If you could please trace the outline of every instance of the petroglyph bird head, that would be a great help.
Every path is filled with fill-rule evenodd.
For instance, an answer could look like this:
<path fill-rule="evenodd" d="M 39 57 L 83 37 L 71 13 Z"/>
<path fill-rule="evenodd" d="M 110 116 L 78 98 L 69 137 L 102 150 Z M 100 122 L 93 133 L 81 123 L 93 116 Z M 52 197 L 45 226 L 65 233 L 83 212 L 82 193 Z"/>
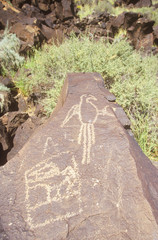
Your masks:
<path fill-rule="evenodd" d="M 92 101 L 90 100 L 97 101 L 96 97 L 90 94 L 85 94 L 81 96 L 81 100 L 83 100 L 85 98 L 87 103 L 90 103 Z"/>

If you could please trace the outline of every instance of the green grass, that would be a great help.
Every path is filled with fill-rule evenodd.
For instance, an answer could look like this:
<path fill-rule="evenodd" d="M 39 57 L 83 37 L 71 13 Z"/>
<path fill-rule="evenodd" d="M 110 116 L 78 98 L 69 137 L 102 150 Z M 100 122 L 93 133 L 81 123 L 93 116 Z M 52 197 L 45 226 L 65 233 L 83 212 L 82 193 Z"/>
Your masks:
<path fill-rule="evenodd" d="M 99 1 L 97 5 L 95 1 L 96 0 L 91 0 L 90 3 L 85 1 L 85 2 L 82 6 L 82 3 L 81 5 L 82 1 L 79 5 L 79 1 L 78 3 L 76 0 L 78 11 L 79 9 L 78 14 L 81 20 L 86 17 L 92 15 L 94 13 L 101 13 L 105 11 L 108 11 L 106 12 L 111 13 L 113 11 L 113 7 L 112 6 L 113 2 L 112 0 L 110 1 L 105 0 L 103 1 Z"/>
<path fill-rule="evenodd" d="M 43 105 L 47 115 L 51 114 L 55 106 L 62 86 L 68 72 L 97 72 L 101 74 L 105 81 L 105 85 L 114 93 L 117 98 L 117 102 L 123 107 L 132 122 L 132 129 L 139 144 L 147 156 L 152 159 L 158 158 L 156 137 L 158 136 L 157 128 L 158 110 L 158 89 L 157 76 L 158 56 L 146 56 L 144 58 L 129 45 L 125 39 L 119 39 L 112 44 L 109 43 L 105 44 L 102 40 L 96 41 L 90 40 L 86 35 L 79 38 L 72 36 L 71 38 L 66 40 L 59 46 L 52 44 L 51 46 L 45 45 L 41 51 L 35 51 L 35 56 L 27 60 L 23 67 L 19 72 L 18 77 L 15 81 L 16 85 L 25 96 L 28 96 L 33 93 L 41 93 L 39 100 Z"/>

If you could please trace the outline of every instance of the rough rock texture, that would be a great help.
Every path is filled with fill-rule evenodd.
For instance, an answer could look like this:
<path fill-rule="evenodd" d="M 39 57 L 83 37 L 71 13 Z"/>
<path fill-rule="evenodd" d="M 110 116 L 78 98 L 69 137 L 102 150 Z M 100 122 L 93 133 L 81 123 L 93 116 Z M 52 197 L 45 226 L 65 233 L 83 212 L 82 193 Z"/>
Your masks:
<path fill-rule="evenodd" d="M 62 42 L 63 38 L 69 36 L 72 31 L 77 35 L 80 33 L 90 32 L 96 40 L 101 37 L 113 41 L 114 36 L 118 33 L 120 28 L 127 30 L 127 34 L 136 49 L 144 48 L 147 51 L 152 49 L 153 43 L 158 44 L 156 35 L 158 34 L 153 30 L 154 21 L 149 20 L 146 16 L 139 13 L 129 12 L 125 12 L 116 17 L 111 15 L 106 12 L 87 17 L 81 21 L 76 17 L 75 6 L 71 0 L 42 1 L 32 1 L 28 2 L 20 0 L 18 1 L 15 0 L 11 2 L 15 8 L 11 7 L 8 3 L 4 5 L 4 0 L 0 0 L 0 31 L 3 31 L 8 21 L 11 32 L 15 33 L 21 40 L 21 52 L 25 53 L 32 48 L 33 45 L 37 46 L 41 44 L 45 41 L 49 43 L 52 39 L 56 42 Z M 149 4 L 151 0 L 133 1 L 138 8 L 142 4 Z M 132 1 L 126 1 L 126 4 L 131 4 Z"/>
<path fill-rule="evenodd" d="M 152 0 L 116 0 L 115 5 L 115 6 L 128 5 L 133 6 L 133 5 L 137 7 L 150 7 L 152 4 Z"/>
<path fill-rule="evenodd" d="M 22 148 L 29 138 L 34 132 L 36 128 L 40 125 L 42 121 L 38 121 L 40 120 L 36 118 L 37 119 L 28 118 L 25 122 L 18 127 L 13 140 L 13 147 L 9 153 L 7 155 L 7 161 L 8 161 L 14 157 Z"/>
<path fill-rule="evenodd" d="M 154 40 L 156 45 L 158 45 L 158 25 L 154 27 Z"/>
<path fill-rule="evenodd" d="M 22 124 L 27 120 L 29 116 L 27 113 L 18 111 L 14 111 L 16 112 L 10 112 L 6 113 L 1 117 L 0 118 L 0 166 L 6 163 L 7 159 L 7 155 L 13 146 L 13 139 L 15 135 L 16 131 L 20 126 Z M 20 147 L 23 142 L 24 137 L 22 138 L 21 136 L 21 139 L 19 139 L 18 149 L 20 149 Z M 13 147 L 13 152 L 15 151 Z M 16 147 L 17 149 L 17 146 Z M 10 155 L 11 157 L 11 154 Z"/>
<path fill-rule="evenodd" d="M 50 1 L 33 1 L 29 4 L 25 1 L 17 1 L 15 0 L 11 1 L 14 7 L 13 7 L 4 1 L 0 0 L 0 31 L 3 31 L 7 25 L 7 21 L 11 32 L 16 34 L 21 41 L 21 45 L 20 52 L 25 53 L 30 50 L 34 46 L 40 46 L 43 41 L 48 41 L 52 39 L 58 40 L 58 34 L 60 27 L 62 31 L 62 26 L 61 22 L 69 20 L 70 25 L 71 20 L 74 16 L 74 14 L 71 0 L 56 1 L 50 5 Z M 19 10 L 16 9 L 19 8 Z"/>
<path fill-rule="evenodd" d="M 1 120 L 0 121 L 0 144 L 1 144 L 4 151 L 8 149 L 10 145 L 9 142 L 8 134 L 6 129 Z"/>
<path fill-rule="evenodd" d="M 145 156 L 134 140 L 123 127 L 115 114 L 115 103 L 107 100 L 111 94 L 103 90 L 103 82 L 99 74 L 69 74 L 56 109 L 51 117 L 28 141 L 20 152 L 4 166 L 0 170 L 0 209 L 1 223 L 0 228 L 8 240 L 51 240 L 101 240 L 105 239 L 112 240 L 120 239 L 127 240 L 158 240 L 158 171 Z"/>

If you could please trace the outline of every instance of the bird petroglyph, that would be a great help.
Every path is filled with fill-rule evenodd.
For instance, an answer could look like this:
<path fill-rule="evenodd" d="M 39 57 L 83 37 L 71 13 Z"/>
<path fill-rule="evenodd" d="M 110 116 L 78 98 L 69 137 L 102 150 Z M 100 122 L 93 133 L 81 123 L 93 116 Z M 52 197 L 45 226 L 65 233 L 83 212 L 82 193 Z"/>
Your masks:
<path fill-rule="evenodd" d="M 94 124 L 95 124 L 97 120 L 99 115 L 105 116 L 106 115 L 113 116 L 113 114 L 108 112 L 107 111 L 107 106 L 101 110 L 98 110 L 97 106 L 95 105 L 93 101 L 97 101 L 97 98 L 94 96 L 89 94 L 85 94 L 80 97 L 80 100 L 79 104 L 73 105 L 69 111 L 68 112 L 61 126 L 62 127 L 64 127 L 70 120 L 73 116 L 77 115 L 81 124 L 77 141 L 79 145 L 83 144 L 82 164 L 89 164 L 90 162 L 90 157 L 92 145 L 96 144 L 95 143 L 95 133 Z"/>

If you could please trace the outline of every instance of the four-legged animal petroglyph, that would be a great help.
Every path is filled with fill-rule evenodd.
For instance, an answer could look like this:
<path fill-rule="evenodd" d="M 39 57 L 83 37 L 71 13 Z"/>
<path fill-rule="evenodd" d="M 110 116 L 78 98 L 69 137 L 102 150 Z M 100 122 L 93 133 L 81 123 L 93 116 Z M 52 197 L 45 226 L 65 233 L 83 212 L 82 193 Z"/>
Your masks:
<path fill-rule="evenodd" d="M 61 127 L 64 127 L 71 118 L 75 115 L 77 115 L 81 124 L 81 125 L 78 137 L 78 144 L 79 144 L 83 143 L 83 147 L 82 164 L 86 164 L 85 163 L 89 164 L 90 162 L 90 158 L 91 148 L 94 143 L 95 145 L 95 135 L 94 124 L 95 124 L 97 120 L 99 115 L 108 115 L 113 116 L 111 113 L 107 112 L 107 107 L 103 108 L 102 110 L 98 110 L 97 106 L 92 102 L 97 100 L 98 99 L 94 96 L 89 94 L 85 94 L 80 97 L 80 101 L 79 104 L 73 105 L 69 111 L 62 124 Z"/>
<path fill-rule="evenodd" d="M 56 164 L 52 162 L 52 158 L 50 158 L 37 164 L 33 167 L 25 172 L 25 180 L 26 198 L 25 198 L 27 213 L 27 221 L 31 228 L 42 227 L 50 223 L 68 218 L 74 216 L 82 211 L 80 206 L 81 202 L 81 187 L 80 176 L 78 170 L 77 164 L 74 157 L 72 157 L 72 166 L 67 166 L 64 170 L 60 170 Z M 64 208 L 65 204 L 75 197 L 75 210 L 71 212 L 67 212 Z M 47 215 L 44 211 L 48 212 L 49 207 L 50 209 L 51 215 L 44 218 L 44 214 Z M 58 206 L 60 214 L 55 214 L 56 205 Z M 39 215 L 42 214 L 43 218 L 39 222 Z"/>

